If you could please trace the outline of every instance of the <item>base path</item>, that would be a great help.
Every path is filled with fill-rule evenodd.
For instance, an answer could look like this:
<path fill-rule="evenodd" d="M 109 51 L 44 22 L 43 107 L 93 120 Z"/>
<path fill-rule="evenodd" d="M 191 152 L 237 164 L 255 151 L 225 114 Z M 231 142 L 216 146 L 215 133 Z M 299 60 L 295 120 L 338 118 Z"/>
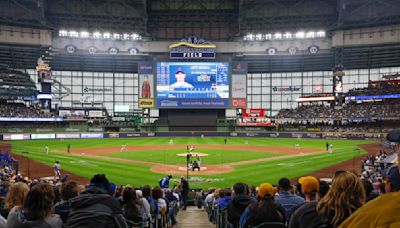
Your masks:
<path fill-rule="evenodd" d="M 195 149 L 205 149 L 228 150 L 253 151 L 255 152 L 280 154 L 281 156 L 272 157 L 220 164 L 206 164 L 206 169 L 194 170 L 196 171 L 189 170 L 190 175 L 200 175 L 217 174 L 233 172 L 234 170 L 234 166 L 248 164 L 256 163 L 294 157 L 303 156 L 325 152 L 318 149 L 303 148 L 299 149 L 285 147 L 263 146 L 235 145 L 194 145 Z M 105 154 L 120 153 L 126 153 L 120 151 L 121 147 L 113 147 L 91 148 L 80 148 L 71 150 L 72 154 L 100 159 L 117 161 L 120 162 L 145 165 L 151 166 L 150 170 L 157 173 L 168 174 L 183 175 L 187 173 L 184 166 L 182 169 L 182 164 L 166 164 L 151 162 L 126 159 L 101 156 Z M 126 148 L 128 152 L 152 150 L 182 149 L 182 151 L 186 151 L 187 147 L 186 145 L 165 145 L 161 146 L 158 145 L 154 146 L 130 146 Z M 186 156 L 186 153 L 176 155 L 179 156 Z M 54 152 L 66 153 L 66 151 L 56 151 Z M 202 154 L 199 156 L 206 156 L 206 154 Z M 192 154 L 197 154 L 195 150 Z"/>

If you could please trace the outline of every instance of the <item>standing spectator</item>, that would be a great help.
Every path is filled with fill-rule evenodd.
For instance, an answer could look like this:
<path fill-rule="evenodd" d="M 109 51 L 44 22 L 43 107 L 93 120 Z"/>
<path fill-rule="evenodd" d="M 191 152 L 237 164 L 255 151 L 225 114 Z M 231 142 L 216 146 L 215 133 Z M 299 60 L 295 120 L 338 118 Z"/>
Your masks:
<path fill-rule="evenodd" d="M 20 182 L 13 184 L 10 187 L 6 197 L 4 206 L 1 210 L 1 215 L 5 218 L 7 218 L 10 211 L 13 207 L 18 206 L 22 206 L 28 193 L 29 189 L 28 185 L 24 183 Z"/>
<path fill-rule="evenodd" d="M 364 188 L 360 179 L 355 175 L 349 172 L 343 172 L 334 178 L 333 181 L 332 186 L 325 197 L 320 200 L 317 206 L 317 210 L 323 222 L 332 225 L 333 227 L 337 227 L 348 217 L 364 204 L 366 199 L 365 192 Z"/>
<path fill-rule="evenodd" d="M 250 203 L 254 202 L 254 201 L 249 195 L 249 188 L 246 184 L 242 183 L 236 183 L 233 187 L 233 191 L 234 196 L 232 200 L 229 203 L 227 209 L 227 217 L 228 221 L 234 228 L 238 228 L 239 226 L 240 217 L 241 215 Z M 213 194 L 208 194 L 211 195 Z"/>
<path fill-rule="evenodd" d="M 388 190 L 386 194 L 384 194 L 369 202 L 362 207 L 345 220 L 341 226 L 342 228 L 351 227 L 400 227 L 400 206 L 400 178 L 399 167 L 395 166 L 391 166 L 386 172 L 384 178 L 385 178 L 387 187 L 385 188 Z"/>
<path fill-rule="evenodd" d="M 288 228 L 299 228 L 318 227 L 326 225 L 321 219 L 318 215 L 316 209 L 318 201 L 318 192 L 320 188 L 320 185 L 315 177 L 307 176 L 308 177 L 303 177 L 298 180 L 301 186 L 302 195 L 306 196 L 305 197 L 305 203 L 303 204 L 297 209 L 292 213 L 289 224 Z"/>
<path fill-rule="evenodd" d="M 172 177 L 172 175 L 168 175 L 168 176 L 163 178 L 159 180 L 159 184 L 160 188 L 164 188 L 165 189 L 169 188 L 169 182 Z"/>
<path fill-rule="evenodd" d="M 62 228 L 62 221 L 59 216 L 51 213 L 52 208 L 54 199 L 54 193 L 52 188 L 49 184 L 41 183 L 34 185 L 28 193 L 25 201 L 22 207 L 18 206 L 13 208 L 10 212 L 7 219 L 7 227 L 10 228 Z"/>
<path fill-rule="evenodd" d="M 184 176 L 181 176 L 181 180 L 180 189 L 181 193 L 183 210 L 186 210 L 187 206 L 187 199 L 189 191 L 189 184 L 187 180 L 186 180 Z"/>
<path fill-rule="evenodd" d="M 63 200 L 55 204 L 54 209 L 55 214 L 61 215 L 60 216 L 62 220 L 64 224 L 65 222 L 66 224 L 68 216 L 70 212 L 70 207 L 69 200 L 79 195 L 80 189 L 79 185 L 74 181 L 65 181 L 61 186 L 61 199 Z"/>
<path fill-rule="evenodd" d="M 268 183 L 264 183 L 259 186 L 258 193 L 258 202 L 250 204 L 246 209 L 241 216 L 240 221 L 240 227 L 246 228 L 250 226 L 256 226 L 262 223 L 267 222 L 273 222 L 280 223 L 284 225 L 286 221 L 284 209 L 280 205 L 274 201 L 274 195 L 275 191 L 272 185 Z"/>
<path fill-rule="evenodd" d="M 125 221 L 120 204 L 116 198 L 111 196 L 110 184 L 104 174 L 96 174 L 91 180 L 89 186 L 77 197 L 70 200 L 71 211 L 67 221 L 66 228 L 78 227 L 83 228 L 106 227 L 108 228 L 127 227 L 126 221 Z"/>
<path fill-rule="evenodd" d="M 278 189 L 279 195 L 275 197 L 275 201 L 281 204 L 281 205 L 285 210 L 285 215 L 287 219 L 289 219 L 294 209 L 299 207 L 300 205 L 304 203 L 304 199 L 291 193 L 290 191 L 292 188 L 291 183 L 290 185 L 290 180 L 286 178 L 281 178 L 278 183 Z"/>

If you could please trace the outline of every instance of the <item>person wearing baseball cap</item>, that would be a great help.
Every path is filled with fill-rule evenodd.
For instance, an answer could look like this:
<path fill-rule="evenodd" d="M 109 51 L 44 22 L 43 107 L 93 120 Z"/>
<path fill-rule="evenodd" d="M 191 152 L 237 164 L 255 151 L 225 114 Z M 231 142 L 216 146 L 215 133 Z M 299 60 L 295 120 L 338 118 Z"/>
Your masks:
<path fill-rule="evenodd" d="M 345 220 L 340 227 L 344 228 L 347 227 L 400 227 L 400 174 L 398 166 L 392 166 L 383 172 L 386 193 L 369 202 L 362 207 Z"/>
<path fill-rule="evenodd" d="M 267 183 L 261 183 L 258 189 L 257 196 L 257 202 L 250 204 L 245 210 L 241 216 L 240 221 L 240 227 L 244 227 L 255 226 L 259 225 L 262 223 L 267 223 L 269 222 L 280 223 L 283 227 L 286 221 L 285 215 L 285 211 L 281 205 L 274 201 L 275 189 L 271 184 Z"/>
<path fill-rule="evenodd" d="M 318 179 L 312 176 L 300 177 L 298 181 L 301 187 L 301 192 L 303 196 L 304 194 L 305 199 L 305 203 L 299 207 L 293 212 L 289 222 L 289 226 L 287 227 L 294 228 L 312 227 L 325 224 L 321 220 L 316 210 L 319 194 L 319 189 L 320 185 Z"/>

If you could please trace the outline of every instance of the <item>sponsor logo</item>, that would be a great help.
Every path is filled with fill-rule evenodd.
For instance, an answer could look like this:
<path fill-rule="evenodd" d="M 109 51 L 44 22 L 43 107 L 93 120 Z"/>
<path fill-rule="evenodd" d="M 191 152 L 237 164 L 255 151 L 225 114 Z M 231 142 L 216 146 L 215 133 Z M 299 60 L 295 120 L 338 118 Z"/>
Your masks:
<path fill-rule="evenodd" d="M 190 37 L 186 39 L 182 39 L 180 42 L 172 44 L 169 46 L 170 50 L 170 58 L 174 59 L 214 59 L 215 57 L 215 53 L 216 45 L 213 44 L 202 39 L 200 39 L 196 37 Z"/>
<path fill-rule="evenodd" d="M 247 104 L 247 103 L 246 99 L 232 99 L 232 107 L 239 108 L 246 108 Z"/>
<path fill-rule="evenodd" d="M 109 133 L 109 138 L 119 138 L 119 134 L 117 133 L 111 133 L 110 135 Z"/>
<path fill-rule="evenodd" d="M 162 101 L 161 102 L 161 107 L 178 107 L 178 101 L 164 100 Z"/>
<path fill-rule="evenodd" d="M 274 92 L 281 92 L 296 91 L 300 91 L 300 89 L 301 88 L 292 86 L 284 87 L 279 87 L 275 86 L 272 88 Z"/>
<path fill-rule="evenodd" d="M 84 93 L 97 92 L 112 92 L 112 88 L 94 88 L 84 87 L 83 90 Z"/>
<path fill-rule="evenodd" d="M 139 107 L 146 108 L 150 108 L 154 107 L 154 99 L 144 98 L 140 98 L 139 101 Z"/>

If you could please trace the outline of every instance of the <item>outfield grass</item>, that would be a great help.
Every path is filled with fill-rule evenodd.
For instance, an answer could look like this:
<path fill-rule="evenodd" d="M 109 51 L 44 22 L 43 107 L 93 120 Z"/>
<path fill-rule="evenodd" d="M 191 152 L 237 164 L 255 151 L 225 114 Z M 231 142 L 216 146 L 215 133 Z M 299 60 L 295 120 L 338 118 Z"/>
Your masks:
<path fill-rule="evenodd" d="M 154 138 L 103 139 L 46 140 L 16 141 L 10 142 L 13 146 L 13 151 L 18 154 L 28 150 L 30 158 L 45 164 L 52 166 L 55 160 L 60 160 L 63 169 L 90 178 L 96 173 L 105 173 L 110 180 L 118 184 L 131 184 L 138 186 L 145 184 L 156 185 L 159 179 L 165 175 L 150 172 L 150 166 L 104 160 L 73 155 L 50 152 L 49 156 L 45 155 L 44 145 L 49 145 L 50 150 L 65 150 L 70 142 L 72 150 L 76 148 L 96 148 L 110 146 L 118 146 L 125 144 L 129 146 L 140 145 L 167 145 L 170 138 L 156 137 Z M 334 147 L 334 154 L 326 153 L 293 158 L 289 158 L 237 166 L 234 171 L 230 173 L 200 176 L 191 181 L 191 186 L 204 188 L 211 187 L 228 187 L 236 182 L 241 181 L 255 185 L 265 181 L 276 183 L 279 178 L 284 177 L 293 178 L 350 159 L 365 152 L 356 145 L 372 143 L 376 141 L 338 140 L 328 140 Z M 248 140 L 250 146 L 255 145 L 261 145 L 285 147 L 293 148 L 294 144 L 300 144 L 302 148 L 315 148 L 324 150 L 327 140 L 311 139 L 256 138 L 245 138 L 227 137 L 228 145 L 244 145 L 244 141 Z M 205 158 L 209 164 L 215 164 L 246 160 L 262 157 L 275 156 L 271 153 L 266 153 L 242 151 L 226 151 L 222 152 L 218 150 L 202 149 L 211 156 Z M 133 153 L 127 152 L 126 154 L 118 153 L 118 155 L 128 156 L 127 159 L 148 160 L 156 162 L 170 164 L 180 162 L 174 162 L 174 158 L 179 159 L 176 155 L 177 151 L 158 151 L 159 155 L 154 155 L 155 152 L 144 151 L 137 151 Z M 193 145 L 205 144 L 214 145 L 221 145 L 225 142 L 223 137 L 179 137 L 173 138 L 174 144 Z M 178 177 L 174 177 L 172 182 L 176 181 Z"/>

